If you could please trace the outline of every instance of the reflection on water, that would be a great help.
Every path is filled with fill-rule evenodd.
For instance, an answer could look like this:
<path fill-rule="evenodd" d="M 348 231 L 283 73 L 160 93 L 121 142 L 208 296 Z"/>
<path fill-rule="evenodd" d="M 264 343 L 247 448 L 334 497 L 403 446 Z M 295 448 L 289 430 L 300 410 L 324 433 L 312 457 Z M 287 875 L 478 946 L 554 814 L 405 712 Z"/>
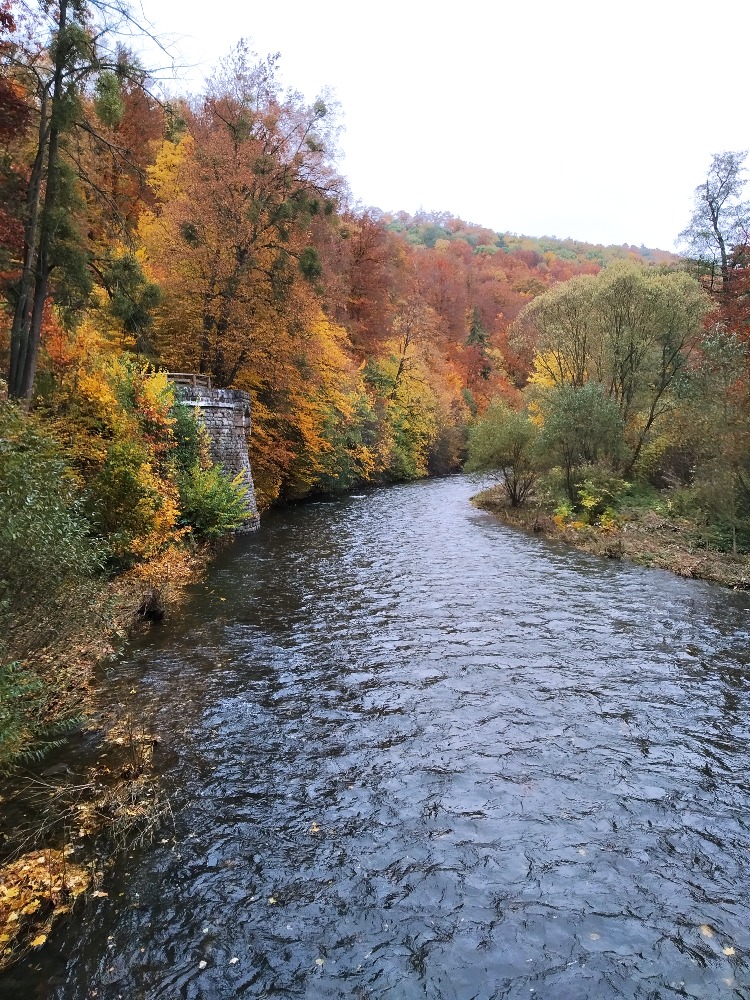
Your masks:
<path fill-rule="evenodd" d="M 93 902 L 31 969 L 0 979 L 0 993 L 73 999 L 269 997 L 605 1000 L 609 998 L 750 998 L 750 675 L 748 637 L 750 596 L 572 552 L 506 529 L 467 503 L 473 485 L 461 478 L 395 488 L 267 516 L 260 534 L 237 542 L 181 616 L 118 664 L 114 690 L 138 687 L 144 710 L 162 736 L 162 765 L 176 815 L 176 837 L 125 860 L 106 886 L 110 898 Z"/>

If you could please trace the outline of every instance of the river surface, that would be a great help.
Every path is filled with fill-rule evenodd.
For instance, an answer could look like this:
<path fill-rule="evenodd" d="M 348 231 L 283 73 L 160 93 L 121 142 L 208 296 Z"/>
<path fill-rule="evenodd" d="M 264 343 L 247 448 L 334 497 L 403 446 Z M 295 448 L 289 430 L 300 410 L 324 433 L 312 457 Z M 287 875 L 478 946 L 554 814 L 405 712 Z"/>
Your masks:
<path fill-rule="evenodd" d="M 236 997 L 561 1000 L 750 998 L 750 595 L 578 553 L 506 528 L 467 502 L 478 486 L 461 477 L 393 488 L 277 512 L 223 555 L 177 617 L 133 646 L 112 671 L 113 699 L 137 690 L 138 713 L 161 735 L 160 765 L 176 819 L 155 845 L 127 856 L 105 882 L 108 899 L 89 900 L 33 962 L 0 981 L 0 996 L 65 1000 L 223 1000 Z"/>

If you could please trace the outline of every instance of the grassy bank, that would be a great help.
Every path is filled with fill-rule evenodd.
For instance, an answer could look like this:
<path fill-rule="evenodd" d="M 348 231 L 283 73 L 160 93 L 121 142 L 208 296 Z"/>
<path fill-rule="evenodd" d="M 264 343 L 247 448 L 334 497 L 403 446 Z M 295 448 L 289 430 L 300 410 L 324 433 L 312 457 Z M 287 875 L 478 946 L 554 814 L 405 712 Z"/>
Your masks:
<path fill-rule="evenodd" d="M 495 515 L 506 524 L 569 544 L 583 551 L 609 558 L 624 559 L 645 566 L 665 569 L 683 577 L 705 580 L 737 589 L 750 589 L 750 555 L 736 555 L 713 548 L 707 543 L 702 526 L 697 520 L 673 513 L 666 501 L 649 505 L 623 502 L 615 522 L 605 525 L 592 525 L 555 516 L 553 510 L 532 502 L 525 506 L 514 508 L 509 505 L 505 493 L 500 486 L 494 486 L 471 498 L 474 505 Z"/>

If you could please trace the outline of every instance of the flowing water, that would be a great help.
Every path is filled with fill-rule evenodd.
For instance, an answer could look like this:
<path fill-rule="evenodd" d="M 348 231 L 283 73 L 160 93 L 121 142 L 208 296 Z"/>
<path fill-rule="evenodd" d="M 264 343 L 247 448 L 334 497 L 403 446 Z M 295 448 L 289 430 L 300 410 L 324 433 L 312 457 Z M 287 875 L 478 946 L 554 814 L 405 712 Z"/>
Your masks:
<path fill-rule="evenodd" d="M 113 670 L 113 698 L 136 689 L 140 713 L 163 738 L 158 756 L 176 817 L 160 843 L 126 857 L 105 883 L 109 898 L 89 901 L 32 964 L 0 981 L 2 996 L 111 1000 L 222 1000 L 235 997 L 604 1000 L 611 998 L 750 998 L 750 596 L 579 553 L 509 530 L 467 503 L 475 484 L 459 478 L 405 486 L 272 513 L 258 534 L 236 542 L 177 617 L 131 650 Z"/>

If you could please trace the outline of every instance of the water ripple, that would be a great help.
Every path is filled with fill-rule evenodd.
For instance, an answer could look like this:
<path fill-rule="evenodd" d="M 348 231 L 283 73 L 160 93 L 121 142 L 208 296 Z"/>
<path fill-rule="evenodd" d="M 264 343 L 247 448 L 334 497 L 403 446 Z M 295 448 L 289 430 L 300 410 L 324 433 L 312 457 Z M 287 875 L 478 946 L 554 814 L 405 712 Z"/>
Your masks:
<path fill-rule="evenodd" d="M 236 544 L 179 618 L 117 666 L 113 694 L 135 686 L 166 747 L 163 775 L 178 814 L 176 841 L 129 857 L 108 883 L 109 899 L 88 909 L 33 970 L 13 973 L 10 988 L 59 1000 L 258 997 L 576 1000 L 750 997 L 750 853 L 750 668 L 748 596 L 577 553 L 506 529 L 467 504 L 472 484 L 456 479 L 372 492 L 366 497 L 298 508 L 268 516 L 259 535 Z"/>

